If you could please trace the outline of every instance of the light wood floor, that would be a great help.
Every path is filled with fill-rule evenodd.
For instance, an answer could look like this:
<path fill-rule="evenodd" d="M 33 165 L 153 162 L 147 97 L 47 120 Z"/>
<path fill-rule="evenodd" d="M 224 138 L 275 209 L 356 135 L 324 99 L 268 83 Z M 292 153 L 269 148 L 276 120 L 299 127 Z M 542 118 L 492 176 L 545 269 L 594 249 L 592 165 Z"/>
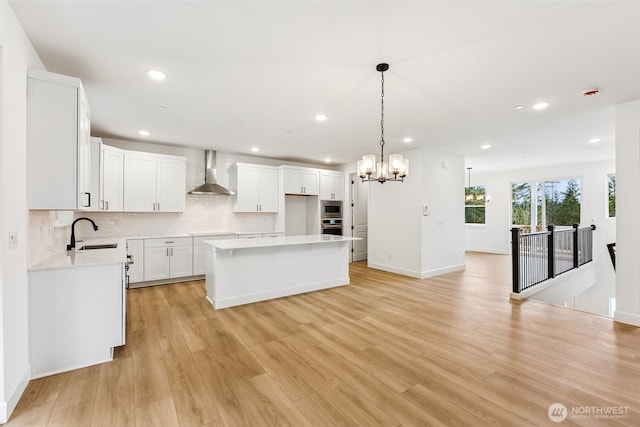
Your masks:
<path fill-rule="evenodd" d="M 203 281 L 130 290 L 127 344 L 117 352 L 114 362 L 31 381 L 8 426 L 269 426 L 278 425 L 355 426 L 608 425 L 640 425 L 640 329 L 620 325 L 607 318 L 532 301 L 520 303 L 508 300 L 510 284 L 509 257 L 468 253 L 467 270 L 422 281 L 369 269 L 362 262 L 351 266 L 351 286 L 216 311 L 206 301 Z M 615 420 L 569 418 L 561 424 L 552 423 L 546 414 L 549 406 L 557 401 L 568 407 L 628 407 L 626 418 Z"/>

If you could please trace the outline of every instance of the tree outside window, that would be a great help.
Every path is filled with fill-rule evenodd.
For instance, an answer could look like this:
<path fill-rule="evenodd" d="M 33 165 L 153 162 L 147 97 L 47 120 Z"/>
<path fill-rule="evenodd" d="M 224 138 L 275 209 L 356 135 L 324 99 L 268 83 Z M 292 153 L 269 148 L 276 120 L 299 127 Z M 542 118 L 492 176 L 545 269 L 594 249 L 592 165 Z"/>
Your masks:
<path fill-rule="evenodd" d="M 616 175 L 612 174 L 607 176 L 608 186 L 608 217 L 613 218 L 616 216 Z"/>
<path fill-rule="evenodd" d="M 580 223 L 581 198 L 581 180 L 577 179 L 555 180 L 512 184 L 512 224 L 521 227 L 522 232 L 541 231 L 548 225 L 564 227 L 571 226 L 575 223 Z"/>
<path fill-rule="evenodd" d="M 486 211 L 485 207 L 486 197 L 486 186 L 474 186 L 465 188 L 465 224 L 486 224 Z"/>

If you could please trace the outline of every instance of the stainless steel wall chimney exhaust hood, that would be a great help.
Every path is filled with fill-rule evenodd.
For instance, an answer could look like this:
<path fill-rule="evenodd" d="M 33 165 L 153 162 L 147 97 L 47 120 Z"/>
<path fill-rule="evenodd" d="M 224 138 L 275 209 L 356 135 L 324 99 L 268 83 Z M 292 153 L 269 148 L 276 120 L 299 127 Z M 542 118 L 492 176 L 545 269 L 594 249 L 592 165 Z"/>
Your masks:
<path fill-rule="evenodd" d="M 216 152 L 212 150 L 205 150 L 205 183 L 191 191 L 187 194 L 202 195 L 235 195 L 235 193 L 222 186 L 217 184 L 216 157 Z"/>

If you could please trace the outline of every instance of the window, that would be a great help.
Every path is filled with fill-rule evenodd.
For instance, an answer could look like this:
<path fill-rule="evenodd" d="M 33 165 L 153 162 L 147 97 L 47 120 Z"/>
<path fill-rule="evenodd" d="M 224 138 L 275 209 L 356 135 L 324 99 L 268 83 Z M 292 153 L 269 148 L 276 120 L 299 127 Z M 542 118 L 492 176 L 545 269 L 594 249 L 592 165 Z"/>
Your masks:
<path fill-rule="evenodd" d="M 474 186 L 470 187 L 465 187 L 465 224 L 485 224 L 486 217 L 485 216 L 486 188 L 485 186 Z"/>
<path fill-rule="evenodd" d="M 569 179 L 567 180 L 546 181 L 544 186 L 545 190 L 545 199 L 546 217 L 545 224 L 552 224 L 556 226 L 570 226 L 575 223 L 580 223 L 581 196 L 580 179 Z"/>
<path fill-rule="evenodd" d="M 616 216 L 616 174 L 611 174 L 607 176 L 608 188 L 608 217 L 613 218 Z"/>
<path fill-rule="evenodd" d="M 512 225 L 526 226 L 525 228 L 530 229 L 531 221 L 531 185 L 528 183 L 517 183 L 512 185 Z M 526 232 L 530 230 L 522 230 Z"/>
<path fill-rule="evenodd" d="M 512 224 L 521 227 L 523 232 L 540 231 L 544 230 L 548 224 L 559 226 L 570 226 L 575 223 L 580 223 L 581 200 L 581 182 L 579 178 L 557 180 L 539 181 L 512 184 Z"/>

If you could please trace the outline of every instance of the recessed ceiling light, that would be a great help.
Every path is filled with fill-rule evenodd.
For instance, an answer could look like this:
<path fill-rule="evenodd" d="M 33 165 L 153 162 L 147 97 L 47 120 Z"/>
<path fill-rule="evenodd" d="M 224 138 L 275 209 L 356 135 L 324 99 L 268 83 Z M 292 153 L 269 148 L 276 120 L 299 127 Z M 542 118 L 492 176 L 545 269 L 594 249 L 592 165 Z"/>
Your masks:
<path fill-rule="evenodd" d="M 404 143 L 411 143 L 413 140 L 413 138 L 409 137 L 405 137 L 403 140 Z"/>
<path fill-rule="evenodd" d="M 490 148 L 492 146 L 489 144 L 485 144 L 480 147 L 485 150 L 486 150 Z"/>
<path fill-rule="evenodd" d="M 326 121 L 327 117 L 325 114 L 317 114 L 315 117 L 316 120 L 320 122 Z"/>
<path fill-rule="evenodd" d="M 167 78 L 167 74 L 159 70 L 155 69 L 151 69 L 147 70 L 147 75 L 154 80 L 161 81 L 166 79 Z"/>
<path fill-rule="evenodd" d="M 588 90 L 587 90 L 583 92 L 582 93 L 583 96 L 588 97 L 597 95 L 599 92 L 600 91 L 596 88 Z"/>
<path fill-rule="evenodd" d="M 145 130 L 140 130 L 138 131 L 139 135 L 144 136 L 145 136 L 145 137 L 150 135 L 150 132 Z"/>
<path fill-rule="evenodd" d="M 261 150 L 257 147 L 252 147 L 251 150 L 252 152 L 256 153 L 260 151 Z"/>
<path fill-rule="evenodd" d="M 517 105 L 513 108 L 517 110 L 521 110 L 525 107 L 522 105 Z"/>
<path fill-rule="evenodd" d="M 601 141 L 601 139 L 599 138 L 593 138 L 588 141 L 588 142 L 594 144 L 595 144 Z"/>
<path fill-rule="evenodd" d="M 548 107 L 549 105 L 549 103 L 547 102 L 540 102 L 533 105 L 532 104 L 532 108 L 538 110 L 542 110 Z"/>
<path fill-rule="evenodd" d="M 325 158 L 325 163 L 330 163 L 331 161 L 331 159 L 329 158 Z"/>
<path fill-rule="evenodd" d="M 163 110 L 167 110 L 168 107 L 164 105 L 159 105 L 158 108 L 159 109 L 165 111 Z"/>

